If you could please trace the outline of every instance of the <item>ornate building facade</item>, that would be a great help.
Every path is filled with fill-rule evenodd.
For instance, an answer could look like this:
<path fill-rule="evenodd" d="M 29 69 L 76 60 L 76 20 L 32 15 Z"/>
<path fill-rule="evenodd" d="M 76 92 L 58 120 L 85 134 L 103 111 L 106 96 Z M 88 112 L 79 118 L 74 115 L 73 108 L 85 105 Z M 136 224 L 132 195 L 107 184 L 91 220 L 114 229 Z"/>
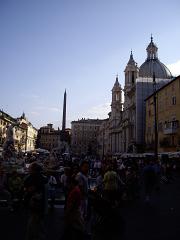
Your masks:
<path fill-rule="evenodd" d="M 17 151 L 27 151 L 34 150 L 36 145 L 37 133 L 37 129 L 29 122 L 24 113 L 22 115 L 20 118 L 14 118 L 8 114 L 1 110 L 0 113 L 0 146 L 3 147 L 4 142 L 6 138 L 6 132 L 9 125 L 14 124 L 15 126 L 13 129 L 14 144 Z"/>
<path fill-rule="evenodd" d="M 111 112 L 109 115 L 109 132 L 110 146 L 110 150 L 112 154 L 113 154 L 117 153 L 121 151 L 122 138 L 122 134 L 120 129 L 122 120 L 122 105 L 123 107 L 122 100 L 122 90 L 121 85 L 120 85 L 118 80 L 118 76 L 117 75 L 115 83 L 112 90 L 112 95 Z"/>
<path fill-rule="evenodd" d="M 20 118 L 17 118 L 17 121 L 20 122 L 20 126 L 23 132 L 22 144 L 23 142 L 25 146 L 24 147 L 25 151 L 33 151 L 36 147 L 36 143 L 38 130 L 34 127 L 30 121 L 26 118 L 25 114 L 24 112 Z"/>
<path fill-rule="evenodd" d="M 16 121 L 16 119 L 11 116 L 7 113 L 2 110 L 0 110 L 0 146 L 2 149 L 5 139 L 6 139 L 6 135 L 7 127 L 10 125 L 15 123 Z"/>
<path fill-rule="evenodd" d="M 108 127 L 103 130 L 109 133 L 109 142 L 110 150 L 111 154 L 120 154 L 126 152 L 141 152 L 145 150 L 145 134 L 146 114 L 146 110 L 145 99 L 153 93 L 154 89 L 153 81 L 153 77 L 155 77 L 156 81 L 157 90 L 172 80 L 173 78 L 168 68 L 159 60 L 158 55 L 158 49 L 151 36 L 151 41 L 146 49 L 147 53 L 147 57 L 144 63 L 139 67 L 138 66 L 133 57 L 132 51 L 131 50 L 130 58 L 124 71 L 125 75 L 124 94 L 124 103 L 122 103 L 122 90 L 117 77 L 112 92 L 112 98 L 111 111 L 109 115 Z"/>
<path fill-rule="evenodd" d="M 101 156 L 101 158 L 106 155 L 110 154 L 110 150 L 111 148 L 109 138 L 110 127 L 108 126 L 110 125 L 109 118 L 106 119 L 105 118 L 99 128 L 97 139 L 98 143 L 98 149 L 97 151 L 99 156 Z"/>
<path fill-rule="evenodd" d="M 124 96 L 124 101 L 122 119 L 121 124 L 122 140 L 121 151 L 119 152 L 126 152 L 131 144 L 134 144 L 136 141 L 136 81 L 139 76 L 139 70 L 136 62 L 134 61 L 132 52 L 131 50 L 130 58 L 125 69 L 125 75 Z"/>

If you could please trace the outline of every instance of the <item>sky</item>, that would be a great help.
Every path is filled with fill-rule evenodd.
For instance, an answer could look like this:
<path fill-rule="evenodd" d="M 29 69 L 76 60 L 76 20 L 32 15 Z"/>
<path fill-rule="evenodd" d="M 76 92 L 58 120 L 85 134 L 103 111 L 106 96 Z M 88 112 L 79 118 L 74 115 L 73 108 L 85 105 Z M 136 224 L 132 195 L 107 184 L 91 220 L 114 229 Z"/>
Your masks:
<path fill-rule="evenodd" d="M 153 34 L 154 41 L 157 45 L 159 58 L 171 71 L 173 75 L 180 75 L 180 0 L 136 0 L 132 1 L 128 0 L 0 0 L 0 108 L 14 117 L 19 117 L 24 111 L 29 121 L 38 128 L 52 122 L 57 127 L 61 127 L 62 117 L 63 95 L 66 88 L 67 94 L 67 126 L 71 127 L 69 122 L 83 118 L 107 118 L 110 109 L 111 95 L 111 90 L 115 81 L 116 74 L 118 74 L 120 83 L 124 87 L 124 70 L 129 59 L 131 48 L 135 60 L 139 66 L 146 60 L 146 48 L 150 41 L 151 34 Z"/>

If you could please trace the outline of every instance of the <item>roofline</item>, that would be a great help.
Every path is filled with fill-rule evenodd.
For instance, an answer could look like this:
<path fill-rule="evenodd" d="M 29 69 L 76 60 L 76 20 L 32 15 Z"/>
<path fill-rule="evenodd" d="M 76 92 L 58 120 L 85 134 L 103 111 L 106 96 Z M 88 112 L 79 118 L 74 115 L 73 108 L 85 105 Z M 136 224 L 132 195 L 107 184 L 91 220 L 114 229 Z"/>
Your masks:
<path fill-rule="evenodd" d="M 178 76 L 173 78 L 173 79 L 163 86 L 157 90 L 155 90 L 157 91 L 153 93 L 144 100 L 146 101 L 150 98 L 155 94 L 162 90 L 164 88 L 168 86 L 173 82 L 179 78 L 180 78 L 180 75 L 178 75 Z"/>
<path fill-rule="evenodd" d="M 8 118 L 13 122 L 13 120 L 16 124 L 20 118 L 21 120 L 21 117 L 17 117 L 17 118 L 12 117 L 11 115 L 5 112 L 1 109 L 0 110 L 0 114 L 1 112 L 3 116 L 4 115 Z M 26 123 L 28 127 L 30 124 L 34 130 L 38 131 L 39 130 L 35 127 L 34 127 L 32 123 L 26 120 L 28 122 Z"/>
<path fill-rule="evenodd" d="M 1 113 L 5 115 L 5 116 L 9 118 L 15 122 L 17 121 L 16 118 L 13 117 L 7 113 L 2 110 L 0 110 Z"/>
<path fill-rule="evenodd" d="M 95 122 L 102 122 L 107 119 L 81 119 L 77 120 L 71 121 L 71 123 L 82 123 Z"/>

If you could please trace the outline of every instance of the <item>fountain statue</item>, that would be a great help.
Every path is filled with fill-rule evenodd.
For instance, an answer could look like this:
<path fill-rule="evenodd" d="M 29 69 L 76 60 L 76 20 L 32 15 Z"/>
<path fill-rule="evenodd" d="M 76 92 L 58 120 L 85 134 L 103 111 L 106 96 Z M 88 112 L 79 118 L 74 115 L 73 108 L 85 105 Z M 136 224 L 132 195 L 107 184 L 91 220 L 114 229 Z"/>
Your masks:
<path fill-rule="evenodd" d="M 16 155 L 16 150 L 14 144 L 14 128 L 15 126 L 19 126 L 20 123 L 12 123 L 12 124 L 8 126 L 6 132 L 6 136 L 5 141 L 3 145 L 3 156 L 4 160 L 8 160 L 15 157 Z"/>

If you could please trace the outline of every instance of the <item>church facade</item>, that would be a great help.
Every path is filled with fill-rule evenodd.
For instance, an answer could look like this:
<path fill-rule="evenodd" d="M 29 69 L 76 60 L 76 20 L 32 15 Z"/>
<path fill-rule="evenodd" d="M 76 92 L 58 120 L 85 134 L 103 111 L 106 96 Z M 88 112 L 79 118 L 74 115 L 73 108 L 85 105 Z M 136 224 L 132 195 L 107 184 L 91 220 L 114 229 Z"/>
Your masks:
<path fill-rule="evenodd" d="M 111 111 L 109 114 L 109 120 L 108 128 L 104 129 L 104 132 L 108 131 L 109 135 L 109 147 L 108 151 L 112 154 L 118 154 L 126 152 L 140 152 L 144 151 L 145 147 L 145 134 L 146 112 L 145 99 L 149 96 L 155 91 L 173 79 L 172 75 L 168 68 L 159 60 L 158 55 L 158 49 L 151 36 L 151 41 L 146 49 L 147 53 L 147 57 L 144 63 L 139 67 L 138 66 L 133 57 L 132 51 L 131 50 L 130 58 L 124 71 L 125 75 L 125 80 L 124 89 L 122 89 L 117 76 L 114 86 L 112 90 L 112 96 Z M 154 89 L 154 79 L 156 82 L 156 89 Z M 124 92 L 124 102 L 122 102 L 122 95 Z"/>

